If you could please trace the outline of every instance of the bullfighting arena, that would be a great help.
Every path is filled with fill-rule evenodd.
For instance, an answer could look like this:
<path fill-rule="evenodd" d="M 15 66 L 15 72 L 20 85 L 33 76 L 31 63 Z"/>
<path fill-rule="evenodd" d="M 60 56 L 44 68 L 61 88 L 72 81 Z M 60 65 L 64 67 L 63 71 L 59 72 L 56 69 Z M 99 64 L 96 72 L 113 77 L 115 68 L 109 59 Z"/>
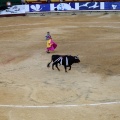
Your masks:
<path fill-rule="evenodd" d="M 120 120 L 120 15 L 111 13 L 107 14 L 99 14 L 94 14 L 65 15 L 57 15 L 39 16 L 31 15 L 23 17 L 7 17 L 0 18 L 0 120 Z M 71 55 L 78 55 L 81 61 L 79 64 L 73 64 L 71 71 L 65 72 L 63 66 L 59 66 L 61 71 L 56 70 L 52 70 L 52 68 L 47 68 L 47 64 L 51 59 L 52 54 Z M 47 31 L 50 31 L 53 39 L 58 45 L 57 49 L 51 53 L 46 53 L 46 45 L 45 36 Z"/>

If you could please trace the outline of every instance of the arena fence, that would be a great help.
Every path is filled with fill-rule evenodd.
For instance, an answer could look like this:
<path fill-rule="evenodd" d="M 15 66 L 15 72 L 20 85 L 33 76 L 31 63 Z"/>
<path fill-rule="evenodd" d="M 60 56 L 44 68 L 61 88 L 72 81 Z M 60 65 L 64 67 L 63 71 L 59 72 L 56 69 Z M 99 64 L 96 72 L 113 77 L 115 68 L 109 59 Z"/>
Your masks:
<path fill-rule="evenodd" d="M 64 15 L 68 14 L 73 15 L 85 13 L 102 13 L 107 14 L 109 12 L 117 14 L 119 14 L 120 10 L 120 2 L 72 2 L 70 3 L 52 3 L 48 4 L 50 3 L 44 4 L 32 4 L 16 5 L 12 6 L 6 9 L 0 11 L 0 16 L 8 16 L 6 15 L 10 16 L 23 15 L 38 15 L 42 16 L 49 15 Z"/>

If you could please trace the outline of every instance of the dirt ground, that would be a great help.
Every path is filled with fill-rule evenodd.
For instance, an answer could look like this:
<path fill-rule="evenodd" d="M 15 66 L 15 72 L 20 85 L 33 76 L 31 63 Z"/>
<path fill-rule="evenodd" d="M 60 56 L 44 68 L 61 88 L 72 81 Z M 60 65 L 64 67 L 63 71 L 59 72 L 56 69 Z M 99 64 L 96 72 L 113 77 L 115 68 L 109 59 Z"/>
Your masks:
<path fill-rule="evenodd" d="M 65 15 L 38 16 L 14 17 L 0 18 L 0 120 L 120 120 L 120 14 L 103 14 L 99 15 L 95 14 L 82 14 L 80 15 Z M 52 54 L 63 54 L 79 55 L 81 62 L 73 65 L 71 71 L 65 72 L 63 66 L 59 66 L 61 70 L 60 73 L 57 69 L 53 70 L 46 67 L 48 62 L 50 62 Z M 52 36 L 54 40 L 58 45 L 57 49 L 53 52 L 49 54 L 46 53 L 46 45 L 45 36 L 47 31 L 50 31 Z"/>

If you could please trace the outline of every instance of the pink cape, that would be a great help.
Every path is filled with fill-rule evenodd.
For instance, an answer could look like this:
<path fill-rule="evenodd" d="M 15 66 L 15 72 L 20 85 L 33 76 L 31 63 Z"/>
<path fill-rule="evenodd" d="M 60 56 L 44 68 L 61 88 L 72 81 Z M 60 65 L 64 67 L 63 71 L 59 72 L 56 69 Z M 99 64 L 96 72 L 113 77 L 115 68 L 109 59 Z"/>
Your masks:
<path fill-rule="evenodd" d="M 48 48 L 47 49 L 47 50 L 52 51 L 54 51 L 56 49 L 57 45 L 51 38 L 50 44 L 52 45 Z"/>

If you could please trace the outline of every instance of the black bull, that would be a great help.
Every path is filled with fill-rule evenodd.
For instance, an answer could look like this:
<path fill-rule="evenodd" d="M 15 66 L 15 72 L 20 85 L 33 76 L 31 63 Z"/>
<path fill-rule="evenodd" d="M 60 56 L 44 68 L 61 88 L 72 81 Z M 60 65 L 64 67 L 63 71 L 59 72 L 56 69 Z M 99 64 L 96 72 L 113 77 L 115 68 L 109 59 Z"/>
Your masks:
<path fill-rule="evenodd" d="M 65 69 L 65 72 L 67 72 L 67 68 L 68 66 L 70 71 L 71 69 L 71 65 L 74 63 L 79 63 L 80 62 L 80 58 L 79 60 L 78 56 L 64 55 L 52 55 L 51 60 L 52 61 L 47 64 L 47 67 L 50 67 L 51 62 L 54 62 L 52 64 L 52 68 L 54 71 L 54 64 L 59 71 L 61 70 L 58 68 L 58 64 L 63 65 Z"/>

